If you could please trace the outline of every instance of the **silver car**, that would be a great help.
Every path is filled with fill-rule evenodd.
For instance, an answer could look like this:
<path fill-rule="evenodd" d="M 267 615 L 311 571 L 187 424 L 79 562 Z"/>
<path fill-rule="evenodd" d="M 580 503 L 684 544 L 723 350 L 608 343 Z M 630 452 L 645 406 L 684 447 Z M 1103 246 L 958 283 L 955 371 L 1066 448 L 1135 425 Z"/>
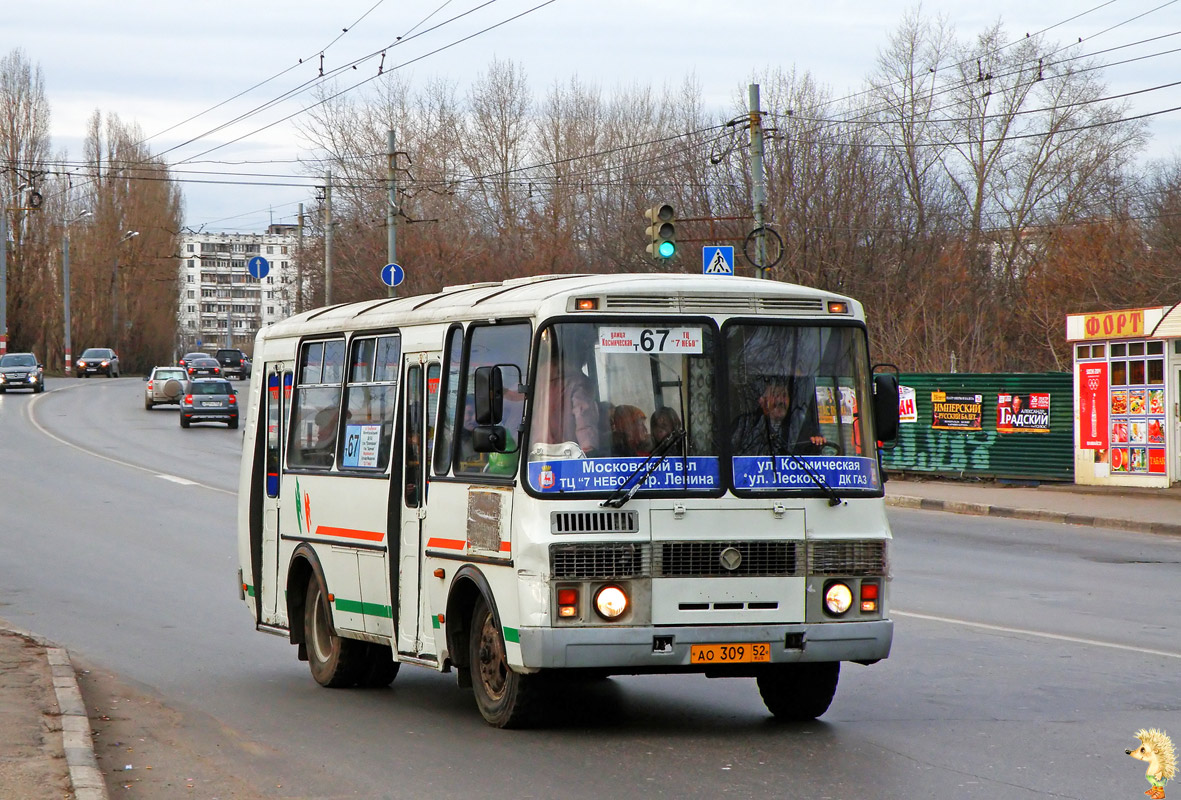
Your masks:
<path fill-rule="evenodd" d="M 179 404 L 188 378 L 186 371 L 183 367 L 163 366 L 156 366 L 146 380 L 144 403 L 145 409 L 152 410 L 157 404 Z"/>

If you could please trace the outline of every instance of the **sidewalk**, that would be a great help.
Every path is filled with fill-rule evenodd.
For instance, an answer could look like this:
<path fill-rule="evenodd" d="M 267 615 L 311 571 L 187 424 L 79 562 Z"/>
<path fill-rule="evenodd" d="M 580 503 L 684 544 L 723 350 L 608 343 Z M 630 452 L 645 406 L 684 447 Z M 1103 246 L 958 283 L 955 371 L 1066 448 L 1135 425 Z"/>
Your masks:
<path fill-rule="evenodd" d="M 886 501 L 888 505 L 968 514 L 1025 519 L 1181 536 L 1181 488 L 1160 489 L 1084 486 L 1069 484 L 1042 484 L 1034 486 L 980 481 L 923 480 L 891 477 L 886 484 Z"/>
<path fill-rule="evenodd" d="M 0 799 L 9 800 L 60 800 L 65 797 L 80 800 L 107 800 L 108 794 L 96 761 L 86 708 L 78 688 L 75 673 L 65 650 L 32 634 L 14 629 L 0 619 L 0 746 Z"/>
<path fill-rule="evenodd" d="M 28 633 L 14 630 L 0 619 L 0 771 L 0 800 L 62 800 L 108 800 L 108 794 L 96 761 L 88 716 L 67 651 Z M 891 506 L 967 514 L 1026 519 L 1181 536 L 1181 489 L 1119 489 L 1052 484 L 1033 486 L 988 482 L 904 479 L 893 477 L 886 484 L 886 503 Z"/>

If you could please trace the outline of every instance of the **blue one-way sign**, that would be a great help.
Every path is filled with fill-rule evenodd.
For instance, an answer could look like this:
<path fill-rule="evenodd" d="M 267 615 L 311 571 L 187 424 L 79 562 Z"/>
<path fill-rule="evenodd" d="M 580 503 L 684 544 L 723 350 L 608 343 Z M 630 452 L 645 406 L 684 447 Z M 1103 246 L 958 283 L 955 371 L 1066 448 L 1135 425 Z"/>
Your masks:
<path fill-rule="evenodd" d="M 703 246 L 702 252 L 703 274 L 710 275 L 734 275 L 734 246 Z"/>
<path fill-rule="evenodd" d="M 257 256 L 250 258 L 247 264 L 248 270 L 251 276 L 260 280 L 266 277 L 269 272 L 270 268 L 269 262 L 263 256 Z"/>
<path fill-rule="evenodd" d="M 398 263 L 391 263 L 384 266 L 381 271 L 381 278 L 382 282 L 391 287 L 397 286 L 403 282 L 405 275 L 403 268 Z"/>

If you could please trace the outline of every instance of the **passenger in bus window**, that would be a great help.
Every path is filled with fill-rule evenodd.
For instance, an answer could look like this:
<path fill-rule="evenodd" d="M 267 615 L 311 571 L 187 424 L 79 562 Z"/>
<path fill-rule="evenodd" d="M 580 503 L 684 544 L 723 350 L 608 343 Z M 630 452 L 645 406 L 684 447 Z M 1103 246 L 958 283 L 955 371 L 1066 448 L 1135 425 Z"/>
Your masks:
<path fill-rule="evenodd" d="M 595 390 L 587 376 L 575 368 L 563 368 L 555 358 L 549 365 L 548 379 L 542 388 L 545 393 L 545 402 L 540 404 L 542 429 L 538 433 L 537 440 L 555 444 L 568 441 L 575 442 L 585 455 L 598 454 L 600 443 L 600 408 Z"/>
<path fill-rule="evenodd" d="M 625 457 L 646 456 L 651 454 L 653 443 L 648 431 L 646 414 L 638 407 L 633 405 L 619 405 L 613 409 L 610 416 L 612 444 L 612 455 Z"/>
<path fill-rule="evenodd" d="M 740 456 L 798 454 L 819 454 L 826 441 L 815 421 L 815 410 L 807 402 L 794 403 L 787 381 L 778 375 L 761 379 L 761 391 L 756 400 L 756 407 L 740 415 L 735 422 L 732 439 L 733 455 Z"/>
<path fill-rule="evenodd" d="M 653 443 L 657 445 L 664 441 L 669 435 L 680 430 L 682 426 L 678 412 L 670 406 L 663 406 L 655 411 L 651 417 L 650 424 Z"/>

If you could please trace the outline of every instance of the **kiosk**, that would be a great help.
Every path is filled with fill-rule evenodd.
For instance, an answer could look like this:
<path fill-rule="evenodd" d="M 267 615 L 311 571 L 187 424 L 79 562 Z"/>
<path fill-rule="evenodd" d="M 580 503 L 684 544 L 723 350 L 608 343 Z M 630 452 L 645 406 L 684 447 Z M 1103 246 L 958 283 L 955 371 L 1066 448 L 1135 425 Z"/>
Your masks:
<path fill-rule="evenodd" d="M 1066 339 L 1072 346 L 1074 365 L 1075 480 L 1076 484 L 1165 487 L 1181 479 L 1181 420 L 1177 403 L 1181 402 L 1181 304 L 1169 306 L 1073 314 L 1066 317 Z"/>

